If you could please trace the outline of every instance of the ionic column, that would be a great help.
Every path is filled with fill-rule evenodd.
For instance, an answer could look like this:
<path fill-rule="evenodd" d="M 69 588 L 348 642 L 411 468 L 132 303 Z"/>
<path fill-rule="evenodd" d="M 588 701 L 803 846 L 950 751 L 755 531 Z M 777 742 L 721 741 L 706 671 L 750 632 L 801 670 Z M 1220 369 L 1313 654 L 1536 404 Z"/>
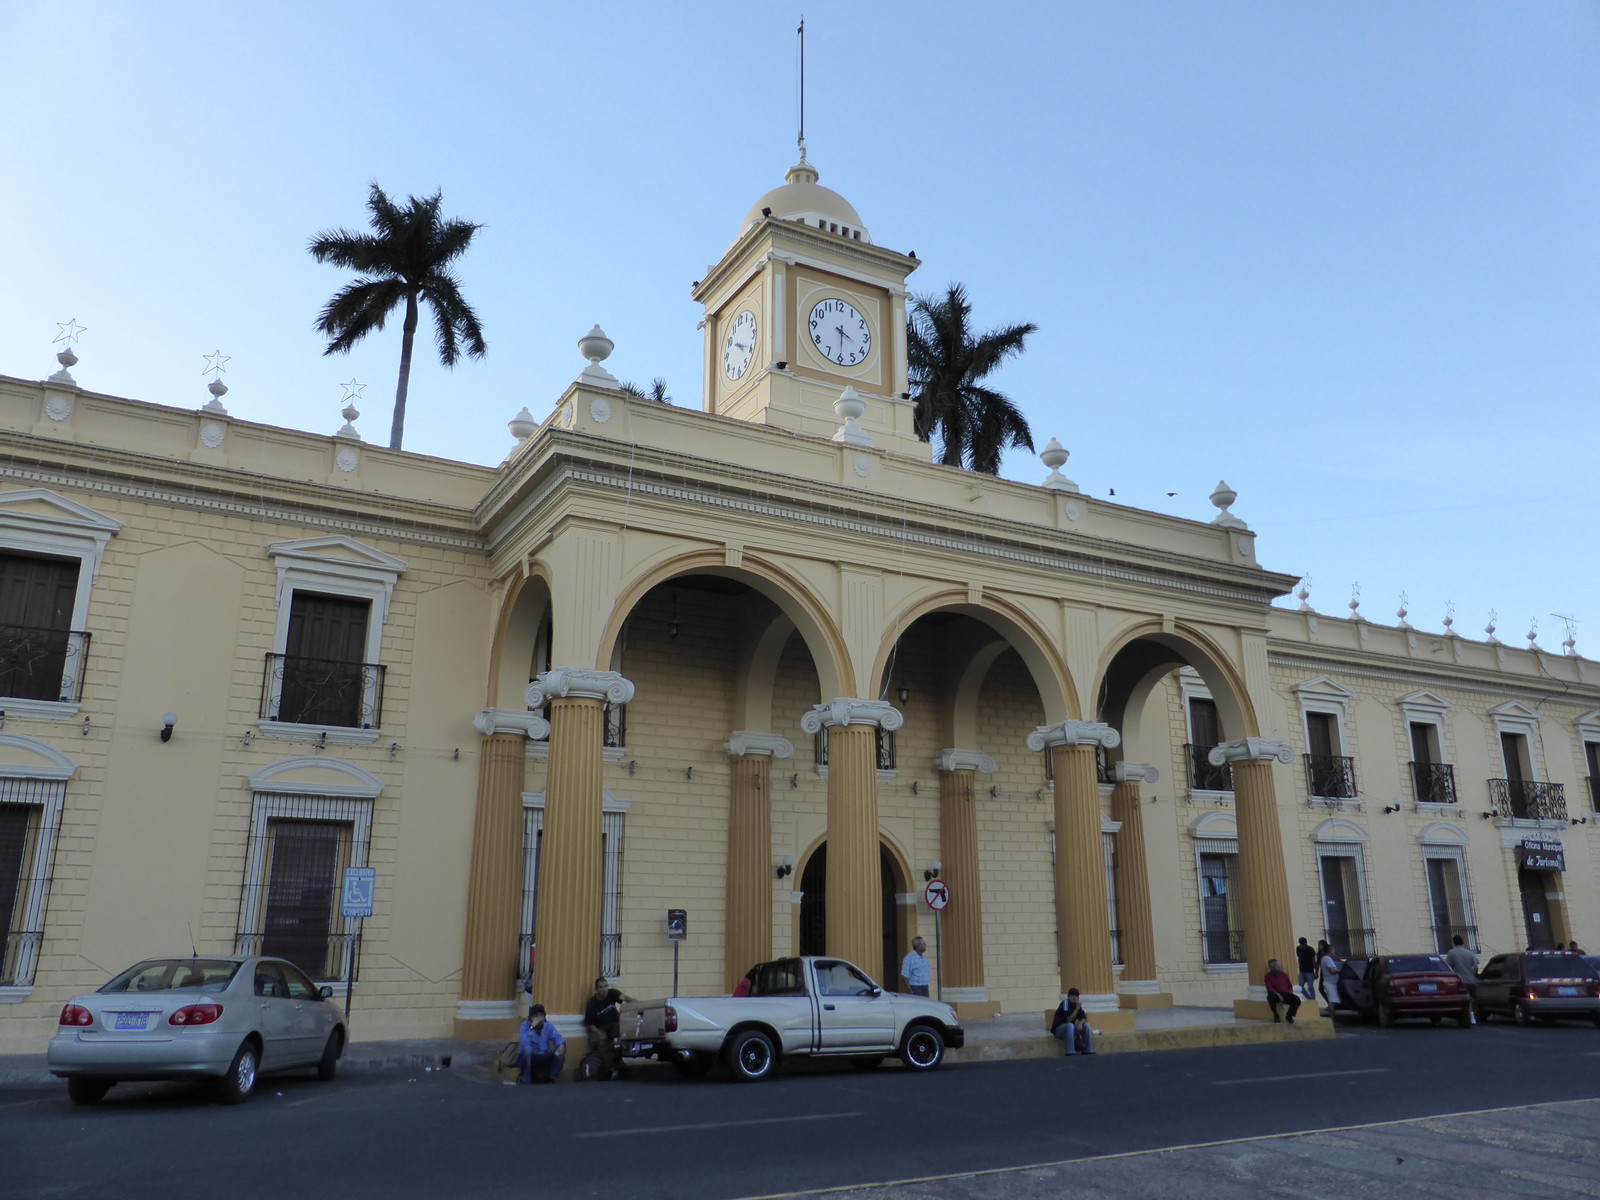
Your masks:
<path fill-rule="evenodd" d="M 975 796 L 975 773 L 993 774 L 996 765 L 990 756 L 972 750 L 946 749 L 934 757 L 940 785 L 940 844 L 941 878 L 950 886 L 952 901 L 941 917 L 940 953 L 944 1001 L 959 1006 L 963 1016 L 993 1015 L 999 1007 L 989 1001 L 985 984 L 982 909 L 982 877 L 979 854 Z"/>
<path fill-rule="evenodd" d="M 826 919 L 825 936 L 828 954 L 845 958 L 876 976 L 882 956 L 882 906 L 876 771 L 876 728 L 893 731 L 901 726 L 904 717 L 885 701 L 840 698 L 818 705 L 801 717 L 802 730 L 813 735 L 826 728 L 828 740 Z"/>
<path fill-rule="evenodd" d="M 788 759 L 794 751 L 791 741 L 773 734 L 742 731 L 735 732 L 724 746 L 730 757 L 729 800 L 725 897 L 725 987 L 731 992 L 749 967 L 772 958 L 772 889 L 774 878 L 771 857 L 770 766 L 772 758 Z"/>
<path fill-rule="evenodd" d="M 1293 960 L 1294 941 L 1289 894 L 1271 763 L 1274 759 L 1289 764 L 1295 752 L 1284 742 L 1258 738 L 1247 738 L 1214 746 L 1207 757 L 1213 766 L 1232 766 L 1239 853 L 1239 888 L 1248 979 L 1247 999 L 1234 1001 L 1236 1016 L 1263 1018 L 1271 1016 L 1263 982 L 1269 959 L 1276 958 L 1285 963 Z"/>
<path fill-rule="evenodd" d="M 1115 873 L 1123 969 L 1117 988 L 1124 1008 L 1168 1007 L 1174 1002 L 1170 993 L 1162 992 L 1158 979 L 1146 849 L 1144 841 L 1140 782 L 1157 782 L 1160 773 L 1152 766 L 1125 762 L 1114 763 L 1112 770 L 1115 786 L 1111 796 L 1112 820 L 1119 822 Z"/>
<path fill-rule="evenodd" d="M 1055 881 L 1062 997 L 1071 986 L 1079 988 L 1084 1009 L 1095 1014 L 1100 1026 L 1131 1027 L 1132 1013 L 1121 1014 L 1114 981 L 1096 763 L 1096 746 L 1113 748 L 1120 744 L 1120 734 L 1109 725 L 1100 722 L 1068 721 L 1038 728 L 1026 738 L 1029 749 L 1053 754 L 1055 832 L 1056 836 Z"/>
<path fill-rule="evenodd" d="M 547 737 L 550 726 L 535 712 L 485 708 L 474 720 L 474 726 L 485 739 L 481 749 L 471 859 L 461 987 L 456 1016 L 456 1037 L 500 1036 L 517 1019 L 516 980 L 524 966 L 519 962 L 521 889 L 523 862 L 523 794 L 527 739 Z"/>
<path fill-rule="evenodd" d="M 634 685 L 616 672 L 558 667 L 537 677 L 527 690 L 529 708 L 551 707 L 551 726 L 542 845 L 539 865 L 537 997 L 554 1014 L 580 1013 L 599 969 L 602 940 L 604 703 L 624 704 L 634 695 Z"/>

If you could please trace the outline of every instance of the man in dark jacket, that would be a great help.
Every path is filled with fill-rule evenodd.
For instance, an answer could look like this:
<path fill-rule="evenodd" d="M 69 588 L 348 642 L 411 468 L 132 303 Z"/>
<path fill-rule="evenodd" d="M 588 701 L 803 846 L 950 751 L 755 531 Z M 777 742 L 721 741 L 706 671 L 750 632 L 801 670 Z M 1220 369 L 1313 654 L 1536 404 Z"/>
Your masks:
<path fill-rule="evenodd" d="M 1087 1015 L 1081 1004 L 1079 989 L 1070 988 L 1065 999 L 1059 1004 L 1051 1023 L 1051 1033 L 1063 1041 L 1064 1055 L 1070 1056 L 1078 1053 L 1093 1054 L 1092 1034 Z"/>
<path fill-rule="evenodd" d="M 602 976 L 595 979 L 595 991 L 585 1005 L 584 1020 L 589 1049 L 599 1055 L 607 1073 L 606 1077 L 614 1079 L 619 1077 L 615 1043 L 620 1031 L 620 1015 L 616 1004 L 633 999 L 610 986 L 607 978 Z"/>

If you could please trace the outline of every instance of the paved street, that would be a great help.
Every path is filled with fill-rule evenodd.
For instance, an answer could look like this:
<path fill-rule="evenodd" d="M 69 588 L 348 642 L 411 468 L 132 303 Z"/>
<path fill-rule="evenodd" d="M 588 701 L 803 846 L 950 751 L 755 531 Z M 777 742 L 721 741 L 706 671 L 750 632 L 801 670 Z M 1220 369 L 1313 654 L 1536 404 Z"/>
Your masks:
<path fill-rule="evenodd" d="M 1513 1179 L 1575 1178 L 1586 1195 L 1600 1194 L 1597 1106 L 1558 1103 L 1600 1098 L 1600 1035 L 1592 1027 L 1436 1029 L 1425 1026 L 1344 1030 L 1336 1039 L 1296 1044 L 955 1065 L 918 1078 L 896 1069 L 809 1071 L 755 1086 L 657 1076 L 617 1083 L 522 1089 L 489 1085 L 480 1072 L 352 1072 L 329 1086 L 304 1078 L 269 1079 L 243 1108 L 214 1105 L 200 1089 L 173 1085 L 123 1085 L 97 1109 L 74 1109 L 59 1084 L 0 1088 L 0 1192 L 14 1199 L 171 1196 L 177 1188 L 264 1198 L 307 1187 L 344 1196 L 732 1198 L 947 1176 L 966 1176 L 871 1192 L 878 1199 L 1077 1195 L 1393 1195 L 1400 1186 L 1422 1189 L 1419 1168 L 1399 1173 L 1394 1158 L 1485 1171 L 1517 1154 Z M 1552 1104 L 1556 1107 L 1382 1131 L 1366 1130 L 1110 1160 L 1104 1156 L 1511 1107 Z M 1464 1194 L 1519 1195 L 1508 1185 Z M 1547 1183 L 1527 1194 L 1559 1193 L 1566 1184 Z"/>

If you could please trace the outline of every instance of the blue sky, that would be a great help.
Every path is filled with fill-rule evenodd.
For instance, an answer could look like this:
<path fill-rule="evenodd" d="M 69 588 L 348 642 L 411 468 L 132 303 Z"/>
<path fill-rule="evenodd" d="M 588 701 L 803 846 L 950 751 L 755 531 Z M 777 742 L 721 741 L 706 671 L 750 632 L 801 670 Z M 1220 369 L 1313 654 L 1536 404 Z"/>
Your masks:
<path fill-rule="evenodd" d="M 997 381 L 1029 418 L 1039 447 L 1054 435 L 1073 453 L 1066 470 L 1090 495 L 1205 520 L 1218 478 L 1234 486 L 1264 566 L 1313 576 L 1312 604 L 1342 614 L 1357 581 L 1368 618 L 1388 622 L 1405 590 L 1415 625 L 1434 630 L 1453 600 L 1458 630 L 1477 637 L 1492 608 L 1512 645 L 1538 617 L 1541 645 L 1557 650 L 1575 616 L 1579 650 L 1600 658 L 1596 451 L 1600 438 L 1600 5 L 1584 0 L 1535 3 L 1096 0 L 1092 3 L 807 3 L 807 134 L 812 163 L 856 206 L 877 242 L 921 256 L 915 291 L 966 283 L 981 326 L 1034 320 L 1041 330 Z M 407 449 L 492 464 L 512 445 L 504 424 L 523 404 L 542 417 L 583 364 L 574 342 L 597 321 L 618 343 L 608 367 L 639 384 L 662 375 L 678 404 L 699 407 L 702 353 L 689 286 L 734 238 L 744 212 L 794 161 L 796 6 L 748 3 L 491 4 L 345 3 L 251 5 L 11 0 L 0 9 L 0 373 L 37 379 L 53 371 L 57 321 L 86 325 L 74 374 L 85 388 L 188 408 L 206 401 L 203 355 L 222 350 L 234 416 L 332 434 L 348 379 L 366 383 L 359 429 L 385 444 L 399 350 L 398 321 L 347 356 L 326 358 L 311 321 L 344 277 L 304 253 L 316 230 L 361 224 L 370 180 L 399 195 L 444 189 L 447 212 L 486 224 L 459 271 L 491 344 L 488 358 L 445 372 L 420 346 L 408 410 Z M 1003 475 L 1034 482 L 1047 472 L 1031 454 L 1009 455 Z"/>

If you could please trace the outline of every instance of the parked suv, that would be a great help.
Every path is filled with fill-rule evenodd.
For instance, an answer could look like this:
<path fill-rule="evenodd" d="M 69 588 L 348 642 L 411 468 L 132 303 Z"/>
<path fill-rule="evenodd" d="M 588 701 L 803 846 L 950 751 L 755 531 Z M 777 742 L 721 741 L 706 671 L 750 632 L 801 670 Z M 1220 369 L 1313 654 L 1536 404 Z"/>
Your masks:
<path fill-rule="evenodd" d="M 1525 1026 L 1534 1019 L 1548 1020 L 1560 1017 L 1586 1017 L 1600 1027 L 1600 977 L 1581 955 L 1568 952 L 1529 952 L 1496 955 L 1485 964 L 1479 975 L 1476 1000 L 1480 1015 L 1502 1014 Z"/>

